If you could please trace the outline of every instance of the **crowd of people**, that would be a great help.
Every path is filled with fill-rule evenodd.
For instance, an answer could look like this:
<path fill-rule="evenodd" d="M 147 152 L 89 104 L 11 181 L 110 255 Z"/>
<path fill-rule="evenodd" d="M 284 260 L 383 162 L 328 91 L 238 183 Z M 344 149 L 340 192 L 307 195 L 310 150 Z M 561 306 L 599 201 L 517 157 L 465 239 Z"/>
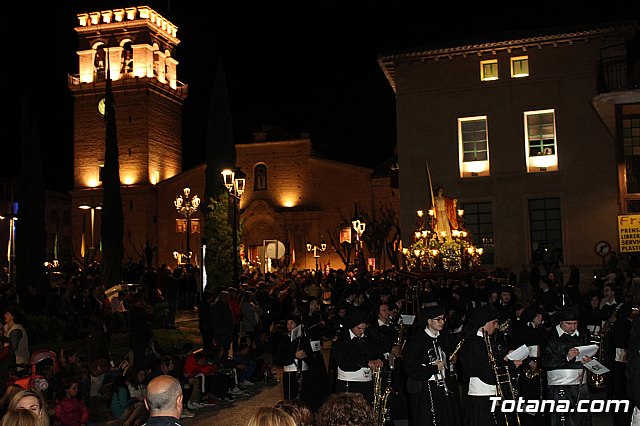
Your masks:
<path fill-rule="evenodd" d="M 504 412 L 495 409 L 495 397 L 524 398 L 528 401 L 565 400 L 574 408 L 594 391 L 602 391 L 607 399 L 631 400 L 630 409 L 611 413 L 614 426 L 628 425 L 638 409 L 638 332 L 638 298 L 640 279 L 633 272 L 618 267 L 594 278 L 586 291 L 581 291 L 579 270 L 571 268 L 566 281 L 559 268 L 541 272 L 536 264 L 517 272 L 500 268 L 485 274 L 418 276 L 392 269 L 376 275 L 344 270 L 262 272 L 245 268 L 237 285 L 226 288 L 211 286 L 198 293 L 197 269 L 161 267 L 157 272 L 142 264 L 126 278 L 137 286 L 107 295 L 97 272 L 71 274 L 52 291 L 60 305 L 53 309 L 49 300 L 39 300 L 39 294 L 29 291 L 29 305 L 16 303 L 15 292 L 3 287 L 0 302 L 4 314 L 0 371 L 6 422 L 19 421 L 8 415 L 20 391 L 31 391 L 37 419 L 61 425 L 85 425 L 94 420 L 98 402 L 108 398 L 111 416 L 128 426 L 154 422 L 147 397 L 155 377 L 172 377 L 180 384 L 180 406 L 177 419 L 195 416 L 199 409 L 212 405 L 231 406 L 259 381 L 274 383 L 274 370 L 282 369 L 282 400 L 274 407 L 262 407 L 250 424 L 287 424 L 291 417 L 296 425 L 383 424 L 405 425 L 442 424 L 461 425 L 514 424 L 590 425 L 590 412 Z M 38 312 L 78 317 L 87 331 L 87 354 L 68 349 L 59 354 L 54 382 L 48 389 L 23 389 L 16 378 L 30 375 L 29 324 L 26 313 Z M 148 307 L 167 300 L 168 312 L 162 326 L 174 329 L 177 309 L 196 310 L 202 345 L 186 342 L 179 348 L 163 348 L 156 340 Z M 110 339 L 113 333 L 127 333 L 130 351 L 124 360 L 111 359 Z M 595 375 L 590 357 L 583 357 L 579 349 L 595 343 L 599 348 L 593 358 L 609 372 Z M 525 346 L 527 356 L 512 359 L 508 355 Z"/>

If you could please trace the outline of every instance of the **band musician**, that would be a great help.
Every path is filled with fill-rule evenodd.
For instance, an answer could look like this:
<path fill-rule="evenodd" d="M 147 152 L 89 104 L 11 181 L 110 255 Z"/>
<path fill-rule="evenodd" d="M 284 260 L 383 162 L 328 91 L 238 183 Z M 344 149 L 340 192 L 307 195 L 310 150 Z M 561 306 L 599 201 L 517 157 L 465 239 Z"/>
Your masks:
<path fill-rule="evenodd" d="M 287 332 L 281 335 L 277 343 L 274 359 L 274 364 L 283 367 L 283 399 L 299 399 L 310 405 L 313 394 L 314 383 L 309 382 L 308 377 L 309 366 L 313 359 L 310 355 L 313 353 L 309 343 L 309 339 L 303 334 L 296 338 L 292 339 L 291 336 L 293 332 L 301 323 L 301 319 L 291 314 L 286 321 Z"/>
<path fill-rule="evenodd" d="M 465 340 L 460 350 L 460 358 L 463 373 L 469 378 L 469 384 L 465 421 L 465 426 L 489 426 L 514 425 L 518 424 L 517 413 L 503 413 L 499 406 L 493 411 L 491 397 L 501 396 L 505 399 L 514 399 L 513 385 L 510 381 L 511 372 L 521 365 L 522 361 L 505 361 L 502 356 L 498 356 L 494 350 L 491 337 L 497 330 L 499 326 L 499 313 L 492 305 L 488 304 L 475 310 L 465 328 Z"/>
<path fill-rule="evenodd" d="M 335 383 L 335 392 L 360 392 L 369 403 L 373 404 L 374 393 L 373 372 L 382 367 L 384 357 L 374 340 L 370 338 L 364 333 L 368 326 L 369 314 L 360 310 L 347 315 L 344 320 L 344 326 L 345 330 L 334 344 L 333 355 L 336 366 L 337 376 Z"/>
<path fill-rule="evenodd" d="M 377 317 L 370 325 L 367 332 L 376 343 L 380 352 L 385 356 L 383 371 L 383 379 L 394 390 L 389 398 L 388 407 L 390 411 L 390 416 L 395 426 L 407 425 L 409 417 L 407 396 L 405 391 L 406 387 L 406 377 L 403 368 L 402 352 L 402 347 L 407 336 L 407 332 L 405 324 L 401 322 L 397 327 L 391 321 L 391 316 L 392 312 L 387 302 L 381 302 L 377 307 Z"/>
<path fill-rule="evenodd" d="M 590 338 L 587 331 L 578 331 L 578 310 L 570 306 L 565 306 L 558 310 L 554 317 L 555 327 L 551 329 L 543 345 L 542 354 L 542 367 L 547 373 L 547 399 L 569 402 L 570 412 L 548 412 L 550 426 L 591 426 L 591 414 L 587 409 L 584 413 L 575 410 L 580 400 L 590 400 L 590 390 L 587 383 L 588 371 L 583 367 L 584 363 L 591 361 L 590 357 L 577 358 L 579 353 L 578 346 L 590 345 Z"/>
<path fill-rule="evenodd" d="M 416 334 L 408 343 L 404 356 L 404 365 L 407 378 L 407 388 L 410 396 L 411 416 L 413 425 L 461 426 L 462 422 L 460 401 L 458 385 L 449 372 L 448 363 L 448 357 L 452 353 L 456 343 L 453 335 L 449 333 L 443 333 L 445 322 L 445 313 L 442 306 L 429 306 L 422 311 Z"/>
<path fill-rule="evenodd" d="M 515 383 L 518 391 L 518 396 L 526 400 L 541 400 L 545 398 L 544 390 L 546 386 L 545 376 L 542 371 L 540 364 L 541 348 L 547 334 L 544 324 L 543 316 L 545 312 L 539 307 L 533 306 L 525 309 L 520 316 L 521 325 L 516 333 L 510 334 L 509 349 L 515 349 L 525 344 L 529 350 L 529 355 L 517 370 Z M 543 426 L 546 422 L 545 412 L 525 412 L 519 416 L 522 426 Z"/>

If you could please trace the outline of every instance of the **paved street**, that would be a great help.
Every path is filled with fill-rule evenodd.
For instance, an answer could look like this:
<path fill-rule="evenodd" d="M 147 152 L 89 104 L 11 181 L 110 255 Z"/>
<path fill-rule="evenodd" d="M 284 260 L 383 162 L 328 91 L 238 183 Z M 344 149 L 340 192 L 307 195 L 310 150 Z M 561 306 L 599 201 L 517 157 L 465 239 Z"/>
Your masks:
<path fill-rule="evenodd" d="M 253 413 L 258 407 L 265 406 L 274 406 L 282 397 L 282 387 L 280 383 L 270 386 L 265 386 L 257 383 L 254 387 L 259 389 L 250 389 L 250 393 L 257 392 L 250 397 L 236 401 L 231 407 L 225 408 L 207 408 L 199 410 L 194 418 L 182 419 L 181 423 L 185 426 L 216 425 L 217 426 L 244 426 Z M 278 375 L 281 376 L 281 370 Z"/>

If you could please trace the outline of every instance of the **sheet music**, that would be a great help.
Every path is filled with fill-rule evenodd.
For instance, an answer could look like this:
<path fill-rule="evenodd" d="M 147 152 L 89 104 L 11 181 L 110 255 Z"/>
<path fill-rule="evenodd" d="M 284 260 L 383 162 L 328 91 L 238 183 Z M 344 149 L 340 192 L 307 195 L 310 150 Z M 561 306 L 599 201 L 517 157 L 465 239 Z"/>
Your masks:
<path fill-rule="evenodd" d="M 593 373 L 597 375 L 601 375 L 606 373 L 610 371 L 610 370 L 596 360 L 591 360 L 591 361 L 584 364 L 583 364 L 585 368 L 586 368 Z"/>
<path fill-rule="evenodd" d="M 294 328 L 291 332 L 291 342 L 302 336 L 302 325 L 298 325 L 298 326 Z"/>
<path fill-rule="evenodd" d="M 519 347 L 506 355 L 506 358 L 512 361 L 519 361 L 523 360 L 529 356 L 529 350 L 527 346 L 523 344 Z"/>
<path fill-rule="evenodd" d="M 593 344 L 591 345 L 587 345 L 575 347 L 579 350 L 579 353 L 576 358 L 576 360 L 580 360 L 584 357 L 592 357 L 598 350 L 598 345 Z"/>
<path fill-rule="evenodd" d="M 406 315 L 402 314 L 401 316 L 402 320 L 405 325 L 412 325 L 416 317 L 415 315 Z"/>

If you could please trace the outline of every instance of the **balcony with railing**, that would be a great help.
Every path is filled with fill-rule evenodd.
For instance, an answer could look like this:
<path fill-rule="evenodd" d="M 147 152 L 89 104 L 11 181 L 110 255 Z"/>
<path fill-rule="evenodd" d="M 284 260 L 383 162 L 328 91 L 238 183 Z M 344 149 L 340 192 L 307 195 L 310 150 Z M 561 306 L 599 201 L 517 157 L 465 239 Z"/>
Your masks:
<path fill-rule="evenodd" d="M 598 63 L 598 89 L 600 94 L 613 92 L 617 91 L 636 90 L 640 89 L 640 55 L 625 55 L 623 56 L 618 56 L 601 59 Z"/>
<path fill-rule="evenodd" d="M 135 76 L 131 73 L 122 73 L 117 81 L 122 80 L 125 82 L 136 82 L 141 79 L 158 86 L 167 88 L 171 87 L 166 83 L 160 83 L 155 77 L 151 78 L 142 77 Z M 184 83 L 180 81 L 176 81 L 176 87 L 168 90 L 174 90 L 177 95 L 183 98 L 186 98 L 188 94 L 188 84 Z M 79 74 L 68 74 L 68 83 L 69 87 L 79 87 L 83 84 Z M 96 74 L 94 77 L 95 81 L 89 84 L 104 84 L 106 78 L 100 74 Z"/>

